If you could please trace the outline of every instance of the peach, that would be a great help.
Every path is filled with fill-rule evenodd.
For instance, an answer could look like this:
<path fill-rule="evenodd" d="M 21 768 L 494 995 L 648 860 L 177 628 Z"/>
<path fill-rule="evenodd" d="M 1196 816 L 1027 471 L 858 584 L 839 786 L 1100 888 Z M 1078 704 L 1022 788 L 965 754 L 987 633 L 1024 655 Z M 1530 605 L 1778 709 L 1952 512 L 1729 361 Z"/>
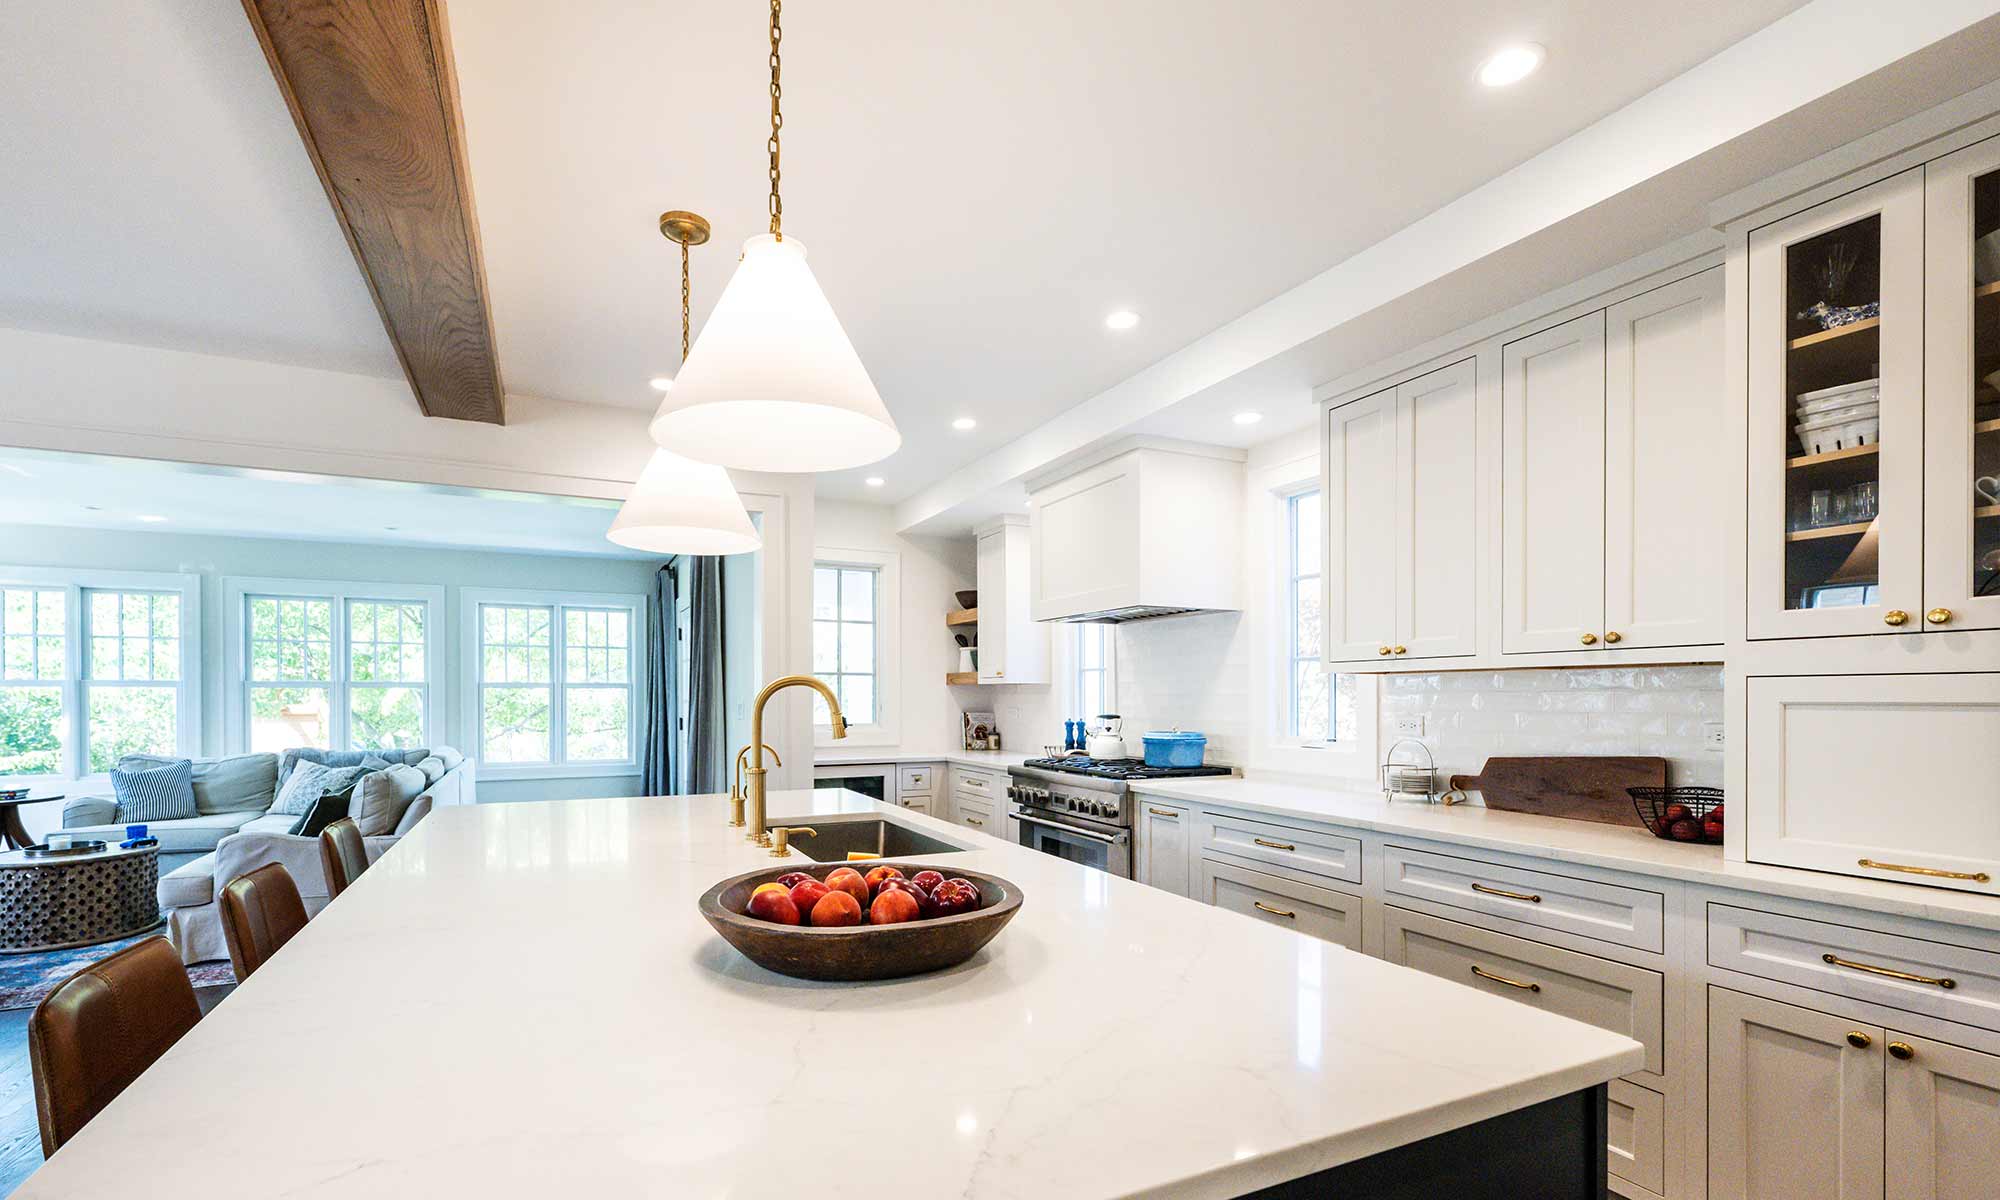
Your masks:
<path fill-rule="evenodd" d="M 871 890 L 861 873 L 850 868 L 842 867 L 831 872 L 824 881 L 828 888 L 849 894 L 864 910 L 871 898 Z"/>
<path fill-rule="evenodd" d="M 877 894 L 885 880 L 903 878 L 903 872 L 893 866 L 883 865 L 869 870 L 863 878 L 869 887 L 871 895 Z"/>
<path fill-rule="evenodd" d="M 811 913 L 818 900 L 831 890 L 824 883 L 808 877 L 791 888 L 790 896 L 801 915 L 809 923 Z"/>
<path fill-rule="evenodd" d="M 854 926 L 862 923 L 863 915 L 861 905 L 851 893 L 845 890 L 830 890 L 814 904 L 810 919 L 814 927 Z"/>
<path fill-rule="evenodd" d="M 869 908 L 868 919 L 870 924 L 893 924 L 916 920 L 920 915 L 920 907 L 916 898 L 910 892 L 894 887 L 887 887 L 878 894 Z"/>
<path fill-rule="evenodd" d="M 776 884 L 761 887 L 750 897 L 747 907 L 749 914 L 760 919 L 784 925 L 797 925 L 801 923 L 800 913 L 787 890 Z"/>

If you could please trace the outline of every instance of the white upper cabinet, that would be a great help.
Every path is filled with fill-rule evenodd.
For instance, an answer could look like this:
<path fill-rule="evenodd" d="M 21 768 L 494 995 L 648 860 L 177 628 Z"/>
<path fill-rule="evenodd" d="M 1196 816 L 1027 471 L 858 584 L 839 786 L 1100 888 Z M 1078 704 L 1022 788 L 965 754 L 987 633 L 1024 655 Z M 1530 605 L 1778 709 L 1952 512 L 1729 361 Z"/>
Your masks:
<path fill-rule="evenodd" d="M 1600 310 L 1505 345 L 1502 355 L 1503 649 L 1506 653 L 1572 651 L 1600 645 L 1604 621 L 1605 314 Z"/>
<path fill-rule="evenodd" d="M 1752 231 L 1748 243 L 1748 633 L 1752 639 L 1919 632 L 1923 627 L 1924 293 L 1924 169 L 1914 168 Z"/>
<path fill-rule="evenodd" d="M 1711 644 L 1723 639 L 1722 496 L 1728 494 L 1716 437 L 1725 409 L 1723 389 L 1722 270 L 1716 268 L 1613 305 L 1606 312 L 1604 619 L 1603 644 L 1640 648 Z"/>
<path fill-rule="evenodd" d="M 979 682 L 983 684 L 1046 684 L 1050 677 L 1050 654 L 1047 630 L 1030 617 L 1030 552 L 1028 520 L 1011 515 L 977 534 L 976 575 L 978 595 Z"/>
<path fill-rule="evenodd" d="M 1472 584 L 1479 523 L 1476 502 L 1478 480 L 1475 363 L 1470 359 L 1327 411 L 1323 463 L 1326 542 L 1324 659 L 1329 663 L 1376 664 L 1474 654 L 1476 595 Z"/>

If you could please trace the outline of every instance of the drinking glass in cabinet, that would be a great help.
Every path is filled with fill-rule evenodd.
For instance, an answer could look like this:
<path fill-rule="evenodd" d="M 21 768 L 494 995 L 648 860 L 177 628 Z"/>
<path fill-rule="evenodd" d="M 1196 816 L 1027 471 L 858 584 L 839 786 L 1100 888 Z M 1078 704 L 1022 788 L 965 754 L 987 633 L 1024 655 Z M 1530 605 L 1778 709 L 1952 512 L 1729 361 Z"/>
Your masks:
<path fill-rule="evenodd" d="M 1971 543 L 1973 596 L 2000 596 L 2000 173 L 1988 173 L 1973 182 L 1973 355 L 1974 388 L 1971 473 L 1965 500 L 1972 506 Z"/>

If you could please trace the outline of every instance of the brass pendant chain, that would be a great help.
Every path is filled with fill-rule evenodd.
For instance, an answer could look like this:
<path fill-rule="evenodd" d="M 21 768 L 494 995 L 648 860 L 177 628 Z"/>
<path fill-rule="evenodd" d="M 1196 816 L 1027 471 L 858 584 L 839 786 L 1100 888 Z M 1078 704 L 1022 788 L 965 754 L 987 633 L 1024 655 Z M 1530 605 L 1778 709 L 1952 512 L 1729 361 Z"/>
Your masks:
<path fill-rule="evenodd" d="M 682 333 L 682 363 L 685 364 L 690 346 L 690 250 L 688 242 L 682 240 L 680 244 L 681 254 L 681 301 Z"/>
<path fill-rule="evenodd" d="M 771 0 L 770 37 L 770 57 L 771 134 L 768 140 L 770 194 L 769 199 L 769 230 L 774 239 L 781 241 L 782 204 L 780 194 L 780 132 L 782 125 L 780 102 L 782 94 L 780 75 L 781 68 L 780 45 L 782 34 L 780 24 L 781 0 Z"/>

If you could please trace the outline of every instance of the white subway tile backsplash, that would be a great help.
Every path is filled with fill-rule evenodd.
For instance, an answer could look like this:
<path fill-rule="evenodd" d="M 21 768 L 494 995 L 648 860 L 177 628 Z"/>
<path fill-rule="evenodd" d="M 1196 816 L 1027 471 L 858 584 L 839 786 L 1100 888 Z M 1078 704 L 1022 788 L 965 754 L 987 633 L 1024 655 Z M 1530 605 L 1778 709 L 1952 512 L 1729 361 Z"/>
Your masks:
<path fill-rule="evenodd" d="M 1169 617 L 1121 624 L 1115 630 L 1117 701 L 1127 734 L 1128 748 L 1136 755 L 1143 752 L 1141 736 L 1145 730 L 1178 727 L 1207 735 L 1206 757 L 1213 763 L 1238 764 L 1247 762 L 1252 705 L 1248 690 L 1249 668 L 1246 626 L 1242 613 L 1222 612 Z"/>

